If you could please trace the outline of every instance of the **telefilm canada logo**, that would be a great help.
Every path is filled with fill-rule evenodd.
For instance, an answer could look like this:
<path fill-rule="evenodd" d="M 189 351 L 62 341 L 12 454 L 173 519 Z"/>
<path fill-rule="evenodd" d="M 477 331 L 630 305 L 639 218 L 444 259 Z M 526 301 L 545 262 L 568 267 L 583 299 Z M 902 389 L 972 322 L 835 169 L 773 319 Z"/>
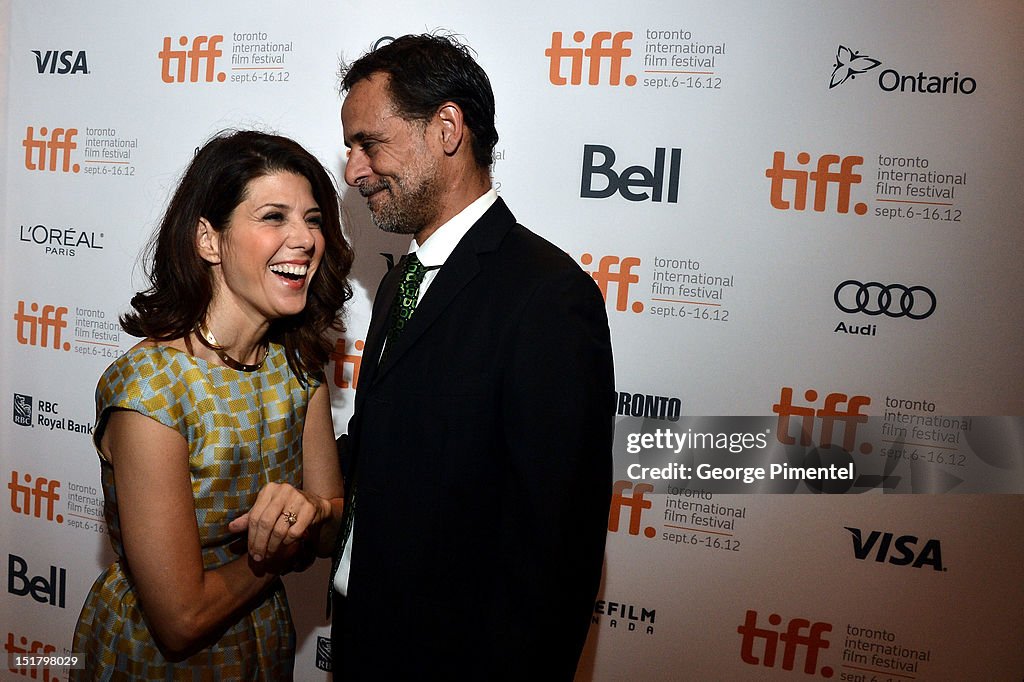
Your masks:
<path fill-rule="evenodd" d="M 915 94 L 971 95 L 978 89 L 976 78 L 961 74 L 957 69 L 951 72 L 931 73 L 922 69 L 917 71 L 887 67 L 882 61 L 867 54 L 858 52 L 840 43 L 837 50 L 829 83 L 829 90 L 834 89 L 867 74 L 872 74 L 866 78 L 877 78 L 878 87 L 886 93 Z"/>
<path fill-rule="evenodd" d="M 622 631 L 636 632 L 648 635 L 655 635 L 656 608 L 629 603 L 619 602 L 606 599 L 596 600 L 592 620 L 592 624 Z"/>

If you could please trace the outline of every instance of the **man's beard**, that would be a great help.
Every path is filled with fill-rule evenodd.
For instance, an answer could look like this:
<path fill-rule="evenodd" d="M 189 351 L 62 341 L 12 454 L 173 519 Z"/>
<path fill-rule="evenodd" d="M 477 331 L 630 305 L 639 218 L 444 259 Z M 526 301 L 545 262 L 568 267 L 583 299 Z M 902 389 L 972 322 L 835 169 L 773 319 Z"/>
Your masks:
<path fill-rule="evenodd" d="M 416 187 L 408 187 L 402 179 L 381 180 L 376 183 L 363 185 L 358 189 L 364 197 L 381 191 L 387 194 L 379 204 L 377 209 L 370 208 L 371 219 L 382 231 L 399 234 L 416 234 L 435 219 L 438 211 L 437 200 L 440 195 L 439 183 L 436 175 L 431 167 Z M 392 192 L 392 183 L 398 186 L 402 193 L 398 196 Z"/>

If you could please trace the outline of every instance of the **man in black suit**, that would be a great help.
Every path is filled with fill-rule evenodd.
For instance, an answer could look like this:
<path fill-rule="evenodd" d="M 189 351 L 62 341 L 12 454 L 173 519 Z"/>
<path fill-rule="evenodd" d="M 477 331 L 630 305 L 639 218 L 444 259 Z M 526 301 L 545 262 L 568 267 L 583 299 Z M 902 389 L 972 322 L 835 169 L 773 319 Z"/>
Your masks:
<path fill-rule="evenodd" d="M 342 119 L 349 156 L 344 178 L 365 197 L 373 219 L 382 230 L 415 235 L 410 253 L 385 276 L 375 298 L 349 434 L 338 441 L 346 471 L 346 514 L 332 572 L 332 652 L 336 679 L 572 679 L 586 637 L 601 574 L 610 494 L 614 399 L 612 357 L 605 306 L 595 282 L 565 253 L 520 225 L 491 187 L 490 168 L 495 143 L 494 100 L 487 76 L 462 45 L 447 36 L 404 36 L 342 68 Z"/>

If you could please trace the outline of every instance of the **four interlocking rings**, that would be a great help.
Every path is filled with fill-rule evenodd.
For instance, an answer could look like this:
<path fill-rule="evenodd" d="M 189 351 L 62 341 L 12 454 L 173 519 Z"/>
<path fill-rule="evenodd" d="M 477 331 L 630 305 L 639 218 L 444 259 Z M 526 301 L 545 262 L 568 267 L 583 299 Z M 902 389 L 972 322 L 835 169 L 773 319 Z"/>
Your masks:
<path fill-rule="evenodd" d="M 885 285 L 879 282 L 862 283 L 855 280 L 846 280 L 837 286 L 834 293 L 834 300 L 837 307 L 844 312 L 853 314 L 860 312 L 874 316 L 882 314 L 893 318 L 905 316 L 914 320 L 928 318 L 935 310 L 937 301 L 933 292 L 925 286 L 914 286 L 908 287 L 898 284 Z M 841 302 L 841 295 L 846 288 L 851 286 L 856 287 L 855 307 L 850 307 Z M 898 304 L 896 311 L 891 310 L 895 300 Z M 913 312 L 922 307 L 928 308 L 922 312 Z M 900 292 L 898 299 L 893 295 L 893 291 Z M 914 294 L 919 291 L 923 295 L 920 299 Z"/>

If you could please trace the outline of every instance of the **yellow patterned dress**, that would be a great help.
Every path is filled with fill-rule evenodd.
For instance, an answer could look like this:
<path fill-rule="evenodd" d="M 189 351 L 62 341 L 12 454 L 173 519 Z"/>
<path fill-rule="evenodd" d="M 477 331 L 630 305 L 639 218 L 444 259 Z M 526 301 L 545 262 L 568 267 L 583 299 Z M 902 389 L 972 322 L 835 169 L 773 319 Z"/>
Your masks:
<path fill-rule="evenodd" d="M 204 567 L 211 570 L 235 559 L 245 552 L 245 543 L 228 531 L 227 522 L 250 509 L 266 480 L 288 482 L 299 488 L 302 481 L 301 435 L 308 401 L 319 382 L 312 380 L 304 387 L 288 366 L 283 347 L 272 343 L 262 369 L 250 373 L 210 364 L 187 353 L 165 346 L 131 350 L 106 369 L 97 386 L 97 443 L 111 408 L 134 410 L 180 432 L 188 443 L 190 472 Z M 262 602 L 228 627 L 216 643 L 181 662 L 167 661 L 155 643 L 124 567 L 117 496 L 112 466 L 101 458 L 101 471 L 105 502 L 105 516 L 112 546 L 119 559 L 98 577 L 87 597 L 74 634 L 73 651 L 86 654 L 86 670 L 72 671 L 72 680 L 291 680 L 296 636 L 281 580 L 269 587 Z"/>

